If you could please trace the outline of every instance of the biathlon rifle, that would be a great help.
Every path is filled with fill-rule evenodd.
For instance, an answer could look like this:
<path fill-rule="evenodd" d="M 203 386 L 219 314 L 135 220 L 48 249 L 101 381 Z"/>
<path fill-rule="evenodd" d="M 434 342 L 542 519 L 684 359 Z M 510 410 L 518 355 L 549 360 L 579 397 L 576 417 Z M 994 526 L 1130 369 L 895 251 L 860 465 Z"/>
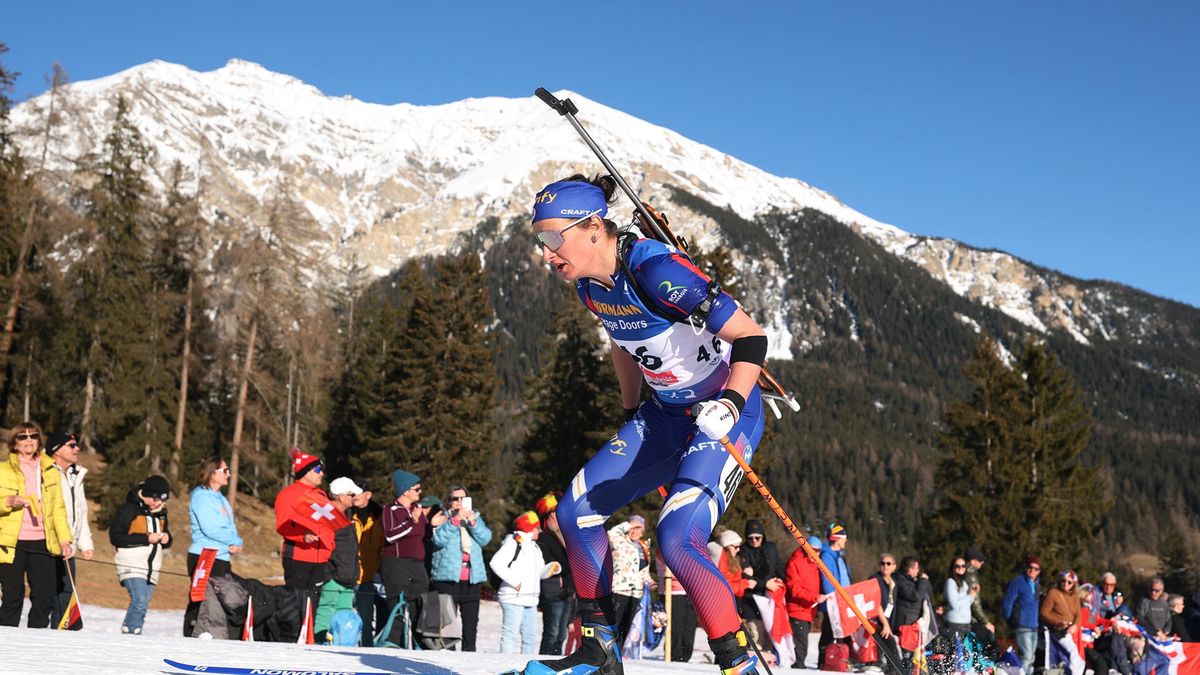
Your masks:
<path fill-rule="evenodd" d="M 645 237 L 668 244 L 685 253 L 687 249 L 686 241 L 672 233 L 667 217 L 640 199 L 577 119 L 578 107 L 568 98 L 560 100 L 545 88 L 539 87 L 535 92 L 536 96 L 561 115 L 565 117 L 603 165 L 635 207 L 634 220 L 629 227 L 636 227 Z M 764 366 L 760 372 L 759 382 L 763 397 L 777 418 L 781 418 L 782 414 L 776 402 L 781 402 L 796 413 L 801 408 L 794 395 L 786 391 Z"/>

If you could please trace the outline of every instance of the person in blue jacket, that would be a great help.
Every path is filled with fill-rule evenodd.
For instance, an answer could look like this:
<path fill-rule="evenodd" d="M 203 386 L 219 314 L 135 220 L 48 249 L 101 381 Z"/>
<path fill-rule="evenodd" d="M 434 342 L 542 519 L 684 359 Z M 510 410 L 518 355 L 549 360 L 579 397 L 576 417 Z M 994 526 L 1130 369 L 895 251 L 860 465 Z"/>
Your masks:
<path fill-rule="evenodd" d="M 844 555 L 844 551 L 848 536 L 844 524 L 835 522 L 828 525 L 826 532 L 826 544 L 820 551 L 820 558 L 842 587 L 852 585 L 850 571 Z M 821 575 L 820 579 L 821 599 L 824 603 L 822 607 L 824 615 L 818 650 L 818 669 L 824 669 L 825 648 L 834 641 L 849 644 L 849 638 L 835 639 L 829 617 L 830 610 L 834 605 L 829 601 L 835 593 L 834 587 L 825 576 Z"/>
<path fill-rule="evenodd" d="M 1037 580 L 1041 569 L 1039 560 L 1033 556 L 1026 557 L 1024 572 L 1013 578 L 1007 586 L 1002 602 L 1002 612 L 1014 634 L 1022 667 L 1026 675 L 1032 675 L 1037 643 L 1037 632 L 1039 624 L 1039 589 Z"/>
<path fill-rule="evenodd" d="M 244 543 L 238 532 L 231 505 L 220 490 L 229 484 L 230 470 L 226 462 L 219 456 L 213 456 L 206 459 L 200 464 L 195 485 L 190 494 L 189 517 L 192 542 L 188 549 L 187 567 L 189 577 L 193 576 L 201 553 L 206 547 L 218 550 L 209 577 L 231 574 L 231 554 L 240 552 Z M 191 637 L 201 602 L 189 601 L 184 618 L 184 637 Z"/>
<path fill-rule="evenodd" d="M 450 595 L 458 607 L 463 629 L 461 651 L 475 652 L 482 583 L 487 579 L 486 563 L 483 558 L 483 547 L 491 541 L 493 534 L 478 511 L 465 501 L 470 496 L 463 485 L 452 485 L 444 502 L 448 519 L 433 530 L 432 539 L 433 548 L 431 577 L 434 589 L 440 594 Z"/>

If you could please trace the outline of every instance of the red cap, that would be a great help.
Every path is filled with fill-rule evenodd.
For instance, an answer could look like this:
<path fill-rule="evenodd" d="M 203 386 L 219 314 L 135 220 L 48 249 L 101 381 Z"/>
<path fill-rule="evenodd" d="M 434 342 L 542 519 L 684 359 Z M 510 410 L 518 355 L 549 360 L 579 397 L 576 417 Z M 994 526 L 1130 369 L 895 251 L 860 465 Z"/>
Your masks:
<path fill-rule="evenodd" d="M 535 506 L 536 511 L 539 516 L 543 518 L 556 509 L 558 502 L 557 495 L 551 491 L 538 500 Z"/>
<path fill-rule="evenodd" d="M 319 457 L 307 454 L 297 448 L 293 448 L 288 452 L 291 459 L 294 477 L 298 479 L 301 477 L 315 466 L 321 462 Z"/>
<path fill-rule="evenodd" d="M 514 522 L 514 528 L 519 531 L 526 532 L 531 532 L 538 528 L 540 524 L 538 516 L 534 511 L 526 511 L 518 516 Z"/>

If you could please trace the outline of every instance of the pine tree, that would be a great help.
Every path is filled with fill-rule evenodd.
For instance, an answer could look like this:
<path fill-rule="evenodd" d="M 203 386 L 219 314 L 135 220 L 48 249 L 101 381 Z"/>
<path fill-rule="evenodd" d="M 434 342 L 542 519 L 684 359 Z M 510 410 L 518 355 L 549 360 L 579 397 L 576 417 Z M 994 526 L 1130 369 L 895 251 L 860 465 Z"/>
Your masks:
<path fill-rule="evenodd" d="M 601 340 L 597 322 L 574 297 L 574 287 L 563 285 L 563 296 L 544 344 L 545 363 L 530 380 L 526 390 L 529 394 L 529 404 L 525 415 L 530 431 L 520 450 L 516 470 L 510 479 L 511 488 L 505 492 L 514 496 L 517 508 L 530 505 L 550 490 L 565 490 L 573 477 L 596 450 L 604 445 L 623 421 L 618 385 L 608 354 L 608 347 Z"/>
<path fill-rule="evenodd" d="M 129 118 L 128 102 L 118 98 L 114 122 L 94 171 L 97 180 L 87 194 L 87 216 L 94 229 L 94 251 L 77 266 L 75 285 L 80 294 L 76 315 L 86 318 L 82 361 L 87 367 L 87 390 L 82 435 L 85 444 L 93 440 L 109 462 L 105 502 L 111 508 L 121 501 L 129 485 L 151 473 L 161 472 L 163 456 L 173 434 L 170 422 L 174 401 L 175 377 L 164 357 L 163 345 L 169 343 L 170 302 L 158 295 L 146 245 L 151 216 L 151 194 L 144 177 L 153 153 Z"/>
<path fill-rule="evenodd" d="M 1081 456 L 1089 444 L 1092 423 L 1075 384 L 1044 343 L 1027 340 L 1018 365 L 1023 380 L 1022 407 L 1027 417 L 1017 448 L 1016 464 L 1025 470 L 1034 493 L 1027 507 L 1033 538 L 1029 545 L 1043 558 L 1059 562 L 1064 566 L 1078 567 L 1085 553 L 1093 541 L 1111 504 L 1104 500 L 1097 467 L 1082 464 Z"/>
<path fill-rule="evenodd" d="M 395 356 L 388 359 L 388 399 L 396 401 L 394 415 L 384 429 L 386 440 L 400 459 L 399 465 L 421 476 L 424 482 L 440 487 L 460 482 L 476 493 L 487 493 L 492 500 L 498 499 L 493 471 L 500 451 L 495 435 L 494 406 L 499 383 L 488 328 L 495 321 L 488 301 L 486 281 L 477 255 L 470 252 L 436 261 L 429 289 L 418 288 L 413 296 L 411 312 Z"/>
<path fill-rule="evenodd" d="M 944 560 L 974 545 L 986 551 L 991 568 L 1005 573 L 1018 568 L 1022 556 L 1036 553 L 1046 566 L 1077 567 L 1099 528 L 1109 505 L 1101 497 L 1097 469 L 1080 463 L 1080 456 L 1087 445 L 1091 424 L 1072 380 L 1044 345 L 1030 340 L 1011 366 L 1001 358 L 995 341 L 985 337 L 978 342 L 974 358 L 962 369 L 974 386 L 970 402 L 949 404 L 945 417 L 945 430 L 940 436 L 936 476 L 941 498 L 921 536 L 920 548 L 927 561 Z M 998 599 L 999 585 L 985 590 L 991 603 Z"/>
<path fill-rule="evenodd" d="M 922 558 L 931 563 L 959 555 L 969 546 L 977 546 L 988 552 L 990 568 L 1004 572 L 1015 568 L 1022 556 L 1032 552 L 1026 506 L 1033 499 L 1032 488 L 1014 461 L 1025 416 L 1021 403 L 1022 381 L 1001 357 L 997 343 L 985 337 L 978 341 L 973 358 L 961 369 L 973 386 L 969 401 L 948 404 L 944 418 L 944 430 L 939 436 L 935 476 L 940 489 L 940 501 L 918 538 Z"/>

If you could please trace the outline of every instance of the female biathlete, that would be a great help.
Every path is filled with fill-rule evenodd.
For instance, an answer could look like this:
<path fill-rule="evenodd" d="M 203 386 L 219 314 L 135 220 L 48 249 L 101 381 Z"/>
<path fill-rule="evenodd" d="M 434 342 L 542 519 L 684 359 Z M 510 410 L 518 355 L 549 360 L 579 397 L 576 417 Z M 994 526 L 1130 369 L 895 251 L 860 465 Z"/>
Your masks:
<path fill-rule="evenodd" d="M 691 599 L 723 673 L 756 673 L 756 658 L 748 655 L 732 589 L 707 554 L 706 543 L 741 478 L 741 471 L 718 441 L 726 435 L 749 461 L 763 433 L 762 403 L 757 381 L 768 345 L 762 329 L 678 250 L 657 241 L 620 233 L 616 225 L 605 218 L 617 184 L 609 175 L 588 180 L 578 175 L 549 185 L 536 195 L 532 227 L 545 259 L 565 280 L 575 283 L 581 300 L 602 322 L 610 338 L 612 356 L 628 421 L 577 473 L 556 509 L 578 594 L 584 636 L 580 649 L 560 660 L 529 662 L 525 675 L 623 673 L 611 594 L 612 562 L 604 523 L 618 509 L 664 484 L 669 489 L 656 527 L 662 556 Z M 642 377 L 654 391 L 653 398 L 638 405 Z"/>

